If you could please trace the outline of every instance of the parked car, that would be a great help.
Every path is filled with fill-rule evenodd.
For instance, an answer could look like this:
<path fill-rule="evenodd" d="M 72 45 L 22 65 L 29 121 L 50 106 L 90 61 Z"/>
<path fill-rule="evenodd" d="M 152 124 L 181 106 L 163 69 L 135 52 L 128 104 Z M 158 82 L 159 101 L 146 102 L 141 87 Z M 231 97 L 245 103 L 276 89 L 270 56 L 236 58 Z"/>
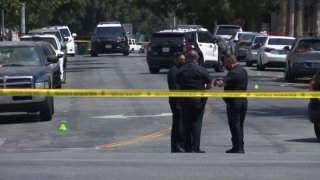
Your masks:
<path fill-rule="evenodd" d="M 246 65 L 250 67 L 251 65 L 252 67 L 252 64 L 257 62 L 257 54 L 258 50 L 265 41 L 267 38 L 267 36 L 263 35 L 259 35 L 255 36 L 249 45 L 249 47 L 247 51 L 246 60 Z"/>
<path fill-rule="evenodd" d="M 123 25 L 118 22 L 100 22 L 96 27 L 94 31 L 93 35 L 91 38 L 91 46 L 90 50 L 91 56 L 98 56 L 99 53 L 121 53 L 125 56 L 129 56 L 129 41 L 126 30 Z"/>
<path fill-rule="evenodd" d="M 293 44 L 291 50 L 289 46 L 285 48 L 290 51 L 287 56 L 284 76 L 285 76 L 285 80 L 289 82 L 294 82 L 297 77 L 312 77 L 320 66 L 320 38 L 318 37 L 299 37 Z"/>
<path fill-rule="evenodd" d="M 66 66 L 66 60 L 67 58 L 65 52 L 63 51 L 63 47 L 58 40 L 55 35 L 47 34 L 43 34 L 45 35 L 25 35 L 20 37 L 20 41 L 43 41 L 48 42 L 53 46 L 55 53 L 56 56 L 59 57 L 59 63 L 58 63 L 60 67 L 60 76 L 61 82 L 65 83 L 66 81 L 66 70 L 65 72 Z M 50 65 L 53 66 L 54 64 Z"/>
<path fill-rule="evenodd" d="M 234 41 L 235 42 L 234 47 L 234 54 L 237 58 L 239 60 L 246 58 L 247 52 L 247 51 L 250 47 L 251 42 L 255 36 L 260 35 L 262 34 L 255 32 L 240 32 L 242 33 L 238 33 L 238 40 Z"/>
<path fill-rule="evenodd" d="M 295 39 L 294 37 L 284 36 L 267 36 L 267 38 L 260 48 L 259 49 L 257 55 L 257 70 L 261 70 L 261 71 L 265 70 L 266 67 L 280 67 L 284 68 L 286 65 L 286 57 L 288 53 L 288 49 L 284 49 L 285 46 L 290 47 L 293 43 Z"/>
<path fill-rule="evenodd" d="M 130 39 L 129 42 L 130 49 L 129 47 L 130 51 L 130 53 L 136 52 L 140 53 L 144 53 L 144 47 L 139 44 L 137 44 L 135 39 Z"/>
<path fill-rule="evenodd" d="M 210 32 L 206 29 L 196 25 L 186 25 L 184 26 L 180 26 L 156 32 L 152 36 L 151 41 L 148 47 L 147 56 L 147 62 L 149 67 L 150 73 L 157 73 L 163 68 L 169 68 L 173 65 L 174 61 L 174 55 L 178 52 L 187 52 L 192 49 L 196 50 L 199 54 L 199 58 L 198 62 L 203 66 L 209 68 L 214 68 L 218 72 L 224 71 L 223 61 L 219 59 L 218 48 L 212 37 Z"/>
<path fill-rule="evenodd" d="M 320 98 L 311 98 L 308 105 L 308 109 L 309 119 L 314 125 L 314 130 L 317 138 L 320 140 Z M 320 67 L 319 67 L 317 72 L 312 79 L 310 83 L 310 91 L 320 91 Z"/>
<path fill-rule="evenodd" d="M 66 53 L 69 55 L 74 56 L 75 54 L 75 45 L 74 38 L 78 35 L 75 33 L 71 33 L 70 29 L 68 28 L 70 27 L 63 25 L 65 26 L 50 26 L 42 28 L 44 29 L 57 29 L 59 30 L 61 35 L 63 38 L 67 38 L 66 45 Z"/>
<path fill-rule="evenodd" d="M 228 39 L 237 32 L 241 32 L 242 30 L 243 29 L 239 26 L 235 25 L 216 25 L 213 31 L 213 37 L 219 41 L 222 40 Z"/>
<path fill-rule="evenodd" d="M 57 63 L 58 59 L 56 56 L 50 56 L 46 57 L 43 53 L 43 50 L 38 42 L 5 41 L 7 42 L 0 42 L 0 88 L 14 88 L 21 89 L 26 88 L 45 89 L 49 89 L 53 88 L 52 70 L 50 67 L 50 63 Z M 27 96 L 7 95 L 5 96 L 0 96 L 0 112 L 23 112 L 34 113 L 39 112 L 41 121 L 50 121 L 54 112 L 54 97 L 50 96 Z"/>
<path fill-rule="evenodd" d="M 53 88 L 60 88 L 62 87 L 61 83 L 62 84 L 61 76 L 60 65 L 59 61 L 56 63 L 49 64 L 52 70 L 53 76 Z M 50 56 L 55 56 L 59 59 L 65 54 L 56 54 L 53 47 L 50 43 L 42 41 L 38 41 L 38 43 L 42 48 L 44 54 L 46 58 Z"/>

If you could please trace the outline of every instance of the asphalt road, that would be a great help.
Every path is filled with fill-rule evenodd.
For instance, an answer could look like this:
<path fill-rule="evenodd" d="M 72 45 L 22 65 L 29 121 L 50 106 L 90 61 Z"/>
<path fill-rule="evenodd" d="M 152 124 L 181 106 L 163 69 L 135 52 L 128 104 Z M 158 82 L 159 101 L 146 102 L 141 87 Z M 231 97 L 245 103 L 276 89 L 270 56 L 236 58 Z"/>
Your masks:
<path fill-rule="evenodd" d="M 0 115 L 0 179 L 210 179 L 320 179 L 320 157 L 319 153 L 320 145 L 313 132 L 313 125 L 307 120 L 307 99 L 249 99 L 249 107 L 245 125 L 245 155 L 234 155 L 224 154 L 225 150 L 231 147 L 230 134 L 227 123 L 225 105 L 221 98 L 210 98 L 207 104 L 203 126 L 201 148 L 205 150 L 207 154 L 170 154 L 170 136 L 171 116 L 167 98 L 99 98 L 55 97 L 55 112 L 53 120 L 49 122 L 39 122 L 39 116 L 32 114 L 22 114 L 17 115 L 5 114 Z M 119 55 L 100 55 L 94 58 L 87 56 L 77 56 L 68 60 L 67 71 L 67 82 L 62 88 L 117 89 L 167 89 L 166 78 L 166 70 L 161 70 L 159 74 L 150 74 L 144 54 L 131 54 L 127 57 Z M 250 76 L 248 89 L 258 91 L 302 91 L 308 89 L 308 79 L 302 79 L 293 85 L 284 83 L 282 69 L 268 69 L 262 72 L 256 71 L 255 67 L 247 68 Z M 227 73 L 216 73 L 212 70 L 208 69 L 213 77 L 223 76 Z M 59 130 L 62 123 L 68 128 L 65 132 Z M 217 86 L 211 91 L 222 91 Z M 260 89 L 254 89 L 258 85 Z"/>

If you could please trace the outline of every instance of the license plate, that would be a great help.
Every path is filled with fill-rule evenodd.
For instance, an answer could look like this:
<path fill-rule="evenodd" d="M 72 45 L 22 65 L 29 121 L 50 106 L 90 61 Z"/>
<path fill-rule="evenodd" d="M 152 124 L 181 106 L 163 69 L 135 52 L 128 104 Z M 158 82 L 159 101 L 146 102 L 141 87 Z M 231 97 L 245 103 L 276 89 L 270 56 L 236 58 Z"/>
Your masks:
<path fill-rule="evenodd" d="M 112 45 L 105 45 L 105 48 L 108 49 L 112 48 Z"/>
<path fill-rule="evenodd" d="M 170 48 L 168 47 L 163 47 L 162 50 L 162 52 L 168 53 L 170 50 Z"/>

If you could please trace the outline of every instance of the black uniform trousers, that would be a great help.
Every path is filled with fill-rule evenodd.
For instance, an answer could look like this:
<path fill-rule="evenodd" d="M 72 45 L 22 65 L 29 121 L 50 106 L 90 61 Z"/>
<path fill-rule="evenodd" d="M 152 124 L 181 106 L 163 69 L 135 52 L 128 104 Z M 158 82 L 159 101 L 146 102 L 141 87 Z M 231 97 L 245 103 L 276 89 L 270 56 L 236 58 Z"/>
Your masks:
<path fill-rule="evenodd" d="M 183 136 L 184 136 L 183 130 L 183 126 L 181 118 L 182 114 L 182 107 L 181 107 L 179 99 L 175 98 L 169 98 L 170 110 L 171 108 L 172 116 L 172 121 L 171 140 L 171 152 L 182 152 L 183 150 L 183 144 L 184 140 Z"/>
<path fill-rule="evenodd" d="M 196 152 L 200 150 L 200 142 L 201 136 L 202 122 L 204 113 L 204 109 L 207 99 L 208 98 L 184 98 L 184 100 L 182 106 L 182 117 L 183 121 L 184 129 L 185 148 L 186 152 Z"/>
<path fill-rule="evenodd" d="M 227 111 L 228 121 L 232 137 L 231 140 L 234 148 L 243 148 L 244 144 L 244 136 L 243 127 L 245 119 L 246 114 L 247 112 L 248 102 L 246 98 L 231 98 L 227 103 Z"/>

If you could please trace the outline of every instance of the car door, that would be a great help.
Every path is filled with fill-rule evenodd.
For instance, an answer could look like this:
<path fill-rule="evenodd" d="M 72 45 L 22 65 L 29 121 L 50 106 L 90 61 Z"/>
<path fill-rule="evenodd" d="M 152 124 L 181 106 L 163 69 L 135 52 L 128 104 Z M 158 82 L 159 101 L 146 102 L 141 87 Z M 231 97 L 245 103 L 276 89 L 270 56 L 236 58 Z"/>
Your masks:
<path fill-rule="evenodd" d="M 202 53 L 203 57 L 203 61 L 218 61 L 218 46 L 215 44 L 214 44 L 212 39 L 209 33 L 207 32 L 198 32 L 197 35 L 197 40 L 198 46 Z"/>

